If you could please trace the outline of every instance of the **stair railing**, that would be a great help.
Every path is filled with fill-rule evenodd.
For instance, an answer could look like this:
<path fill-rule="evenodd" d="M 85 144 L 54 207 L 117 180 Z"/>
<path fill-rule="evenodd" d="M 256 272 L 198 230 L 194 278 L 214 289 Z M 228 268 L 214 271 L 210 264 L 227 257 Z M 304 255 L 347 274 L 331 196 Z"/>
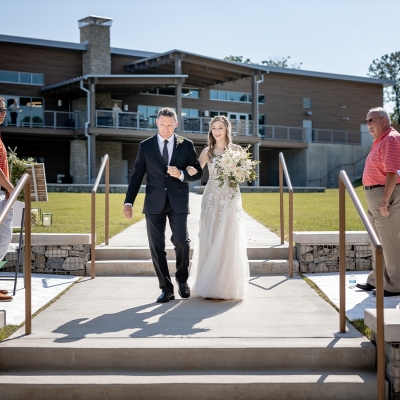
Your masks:
<path fill-rule="evenodd" d="M 344 334 L 346 329 L 345 324 L 345 280 L 346 258 L 345 218 L 345 190 L 346 188 L 370 238 L 375 250 L 376 288 L 376 324 L 377 328 L 376 337 L 377 365 L 377 379 L 378 399 L 383 400 L 385 397 L 385 359 L 384 336 L 384 301 L 383 278 L 383 249 L 378 237 L 369 220 L 347 175 L 346 171 L 342 170 L 339 175 L 339 256 L 340 260 L 339 264 L 340 278 L 339 282 L 340 288 L 340 302 L 339 306 L 340 322 L 340 332 Z"/>
<path fill-rule="evenodd" d="M 19 179 L 18 183 L 11 193 L 9 198 L 6 203 L 4 208 L 0 214 L 0 225 L 3 223 L 6 216 L 17 199 L 21 191 L 24 190 L 25 210 L 25 236 L 24 269 L 25 297 L 25 334 L 27 335 L 31 334 L 31 321 L 32 319 L 31 310 L 31 255 L 31 187 L 30 176 L 26 173 Z M 19 268 L 18 264 L 15 268 Z"/>
<path fill-rule="evenodd" d="M 105 154 L 93 188 L 91 194 L 91 279 L 95 279 L 95 270 L 96 248 L 96 193 L 102 176 L 105 170 L 105 244 L 108 245 L 109 243 L 109 155 Z"/>
<path fill-rule="evenodd" d="M 279 175 L 280 197 L 280 222 L 281 240 L 281 244 L 284 244 L 284 212 L 283 189 L 283 175 L 284 173 L 287 185 L 289 194 L 289 236 L 288 240 L 289 244 L 289 277 L 293 277 L 293 189 L 288 171 L 286 165 L 283 153 L 281 151 L 279 154 Z"/>

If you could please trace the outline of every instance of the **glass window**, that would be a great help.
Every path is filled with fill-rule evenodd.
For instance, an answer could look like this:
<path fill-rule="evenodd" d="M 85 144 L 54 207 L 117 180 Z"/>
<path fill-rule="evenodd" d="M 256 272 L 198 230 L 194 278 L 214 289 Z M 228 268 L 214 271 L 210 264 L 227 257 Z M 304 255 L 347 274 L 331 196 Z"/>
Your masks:
<path fill-rule="evenodd" d="M 265 125 L 265 115 L 263 114 L 261 115 L 259 115 L 259 125 Z"/>
<path fill-rule="evenodd" d="M 223 91 L 219 91 L 219 100 L 228 100 L 227 92 Z"/>
<path fill-rule="evenodd" d="M 190 116 L 193 117 L 199 117 L 199 110 L 197 109 L 190 109 Z"/>
<path fill-rule="evenodd" d="M 7 82 L 14 82 L 18 83 L 19 81 L 19 74 L 16 72 L 0 71 L 0 81 Z"/>
<path fill-rule="evenodd" d="M 185 108 L 182 108 L 182 116 L 185 117 L 189 117 L 190 115 L 190 110 Z"/>
<path fill-rule="evenodd" d="M 31 76 L 33 75 L 26 73 L 20 73 L 20 83 L 24 83 L 29 84 L 31 83 Z"/>
<path fill-rule="evenodd" d="M 32 74 L 32 83 L 34 84 L 43 85 L 44 83 L 44 76 L 41 74 Z"/>
<path fill-rule="evenodd" d="M 218 111 L 217 111 L 210 111 L 210 117 L 212 118 L 220 114 L 219 113 Z"/>
<path fill-rule="evenodd" d="M 265 104 L 265 95 L 259 95 L 258 98 L 258 103 L 263 104 Z"/>
<path fill-rule="evenodd" d="M 182 91 L 182 97 L 191 98 L 199 98 L 199 90 L 187 88 L 183 88 Z"/>
<path fill-rule="evenodd" d="M 175 87 L 165 87 L 167 88 L 162 88 L 158 89 L 158 91 L 159 95 L 174 96 L 175 96 Z"/>
<path fill-rule="evenodd" d="M 147 114 L 147 107 L 142 105 L 138 105 L 138 113 L 145 114 Z"/>
<path fill-rule="evenodd" d="M 217 100 L 218 98 L 218 91 L 214 90 L 210 90 L 210 99 L 213 100 Z"/>

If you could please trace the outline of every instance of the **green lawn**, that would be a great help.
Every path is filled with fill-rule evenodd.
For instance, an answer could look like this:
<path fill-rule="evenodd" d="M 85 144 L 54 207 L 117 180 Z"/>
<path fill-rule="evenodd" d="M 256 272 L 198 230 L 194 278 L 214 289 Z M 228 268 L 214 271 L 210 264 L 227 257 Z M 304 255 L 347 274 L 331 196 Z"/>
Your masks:
<path fill-rule="evenodd" d="M 337 231 L 339 228 L 339 189 L 327 189 L 325 193 L 293 193 L 293 207 L 294 231 Z M 280 234 L 279 199 L 279 193 L 244 193 L 242 196 L 244 210 L 258 221 L 267 227 L 273 232 Z M 365 230 L 356 210 L 348 194 L 346 194 L 346 230 Z M 289 209 L 288 211 L 289 196 L 288 193 L 284 193 L 285 235 L 287 241 Z M 365 198 L 362 187 L 355 188 L 355 190 L 366 211 L 366 205 Z"/>
<path fill-rule="evenodd" d="M 32 233 L 90 233 L 91 215 L 90 209 L 91 203 L 91 194 L 81 193 L 49 193 L 49 202 L 32 202 L 32 208 L 39 207 L 42 212 L 50 212 L 54 215 L 52 227 L 32 226 Z M 294 231 L 323 231 L 338 230 L 338 189 L 327 189 L 325 193 L 294 193 L 293 197 L 294 203 Z M 245 211 L 278 235 L 280 231 L 279 208 L 279 193 L 243 193 L 242 198 Z M 125 194 L 110 194 L 110 238 L 143 218 L 142 210 L 144 198 L 144 194 L 139 194 L 134 206 L 134 218 L 130 220 L 125 219 L 122 213 Z M 104 242 L 104 194 L 98 194 L 96 198 L 96 222 L 97 244 Z M 362 223 L 347 193 L 346 198 L 346 230 L 364 230 Z M 289 197 L 286 192 L 284 196 L 285 212 L 285 231 L 287 240 L 288 228 L 288 203 Z M 361 186 L 355 190 L 365 208 L 365 197 Z"/>
<path fill-rule="evenodd" d="M 91 193 L 48 193 L 49 202 L 32 202 L 32 208 L 41 208 L 42 212 L 52 212 L 52 227 L 32 226 L 32 233 L 91 233 Z M 110 194 L 110 215 L 109 236 L 111 237 L 122 231 L 134 223 L 137 222 L 143 218 L 142 210 L 144 198 L 144 194 L 138 194 L 133 211 L 133 220 L 128 220 L 123 215 L 123 205 L 125 194 Z M 104 228 L 105 202 L 105 194 L 96 194 L 96 229 L 97 237 L 96 244 L 103 243 L 105 239 Z"/>

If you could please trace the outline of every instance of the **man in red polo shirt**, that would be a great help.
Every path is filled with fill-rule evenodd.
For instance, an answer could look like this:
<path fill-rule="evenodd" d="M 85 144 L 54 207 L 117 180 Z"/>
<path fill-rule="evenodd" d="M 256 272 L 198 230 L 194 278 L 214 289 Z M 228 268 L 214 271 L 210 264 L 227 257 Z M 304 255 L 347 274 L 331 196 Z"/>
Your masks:
<path fill-rule="evenodd" d="M 362 180 L 368 206 L 368 217 L 377 234 L 382 245 L 385 265 L 384 270 L 384 296 L 400 296 L 400 258 L 399 253 L 400 243 L 400 134 L 392 128 L 390 116 L 384 108 L 379 107 L 369 110 L 366 120 L 368 128 L 374 139 L 372 147 L 366 161 Z M 366 283 L 355 285 L 360 289 L 368 291 L 375 289 L 376 283 L 376 273 L 375 268 L 369 275 Z"/>

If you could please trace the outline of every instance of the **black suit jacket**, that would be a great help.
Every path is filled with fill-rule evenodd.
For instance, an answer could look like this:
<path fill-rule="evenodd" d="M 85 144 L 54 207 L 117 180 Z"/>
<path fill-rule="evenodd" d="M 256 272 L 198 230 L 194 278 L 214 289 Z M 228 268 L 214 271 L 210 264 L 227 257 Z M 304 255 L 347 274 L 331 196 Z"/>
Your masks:
<path fill-rule="evenodd" d="M 177 213 L 189 213 L 189 187 L 187 182 L 199 180 L 202 175 L 202 169 L 199 164 L 198 158 L 192 141 L 184 139 L 182 143 L 177 144 L 177 135 L 175 135 L 173 152 L 170 162 L 170 166 L 174 166 L 183 171 L 184 177 L 183 183 L 180 179 L 172 177 L 167 174 L 167 168 L 161 155 L 157 139 L 156 135 L 140 143 L 139 149 L 126 195 L 125 202 L 133 204 L 135 200 L 145 174 L 147 174 L 146 194 L 143 212 L 145 214 L 156 214 L 161 213 L 165 204 L 167 193 L 172 208 Z M 186 166 L 192 166 L 197 169 L 198 173 L 191 177 L 186 170 Z"/>

